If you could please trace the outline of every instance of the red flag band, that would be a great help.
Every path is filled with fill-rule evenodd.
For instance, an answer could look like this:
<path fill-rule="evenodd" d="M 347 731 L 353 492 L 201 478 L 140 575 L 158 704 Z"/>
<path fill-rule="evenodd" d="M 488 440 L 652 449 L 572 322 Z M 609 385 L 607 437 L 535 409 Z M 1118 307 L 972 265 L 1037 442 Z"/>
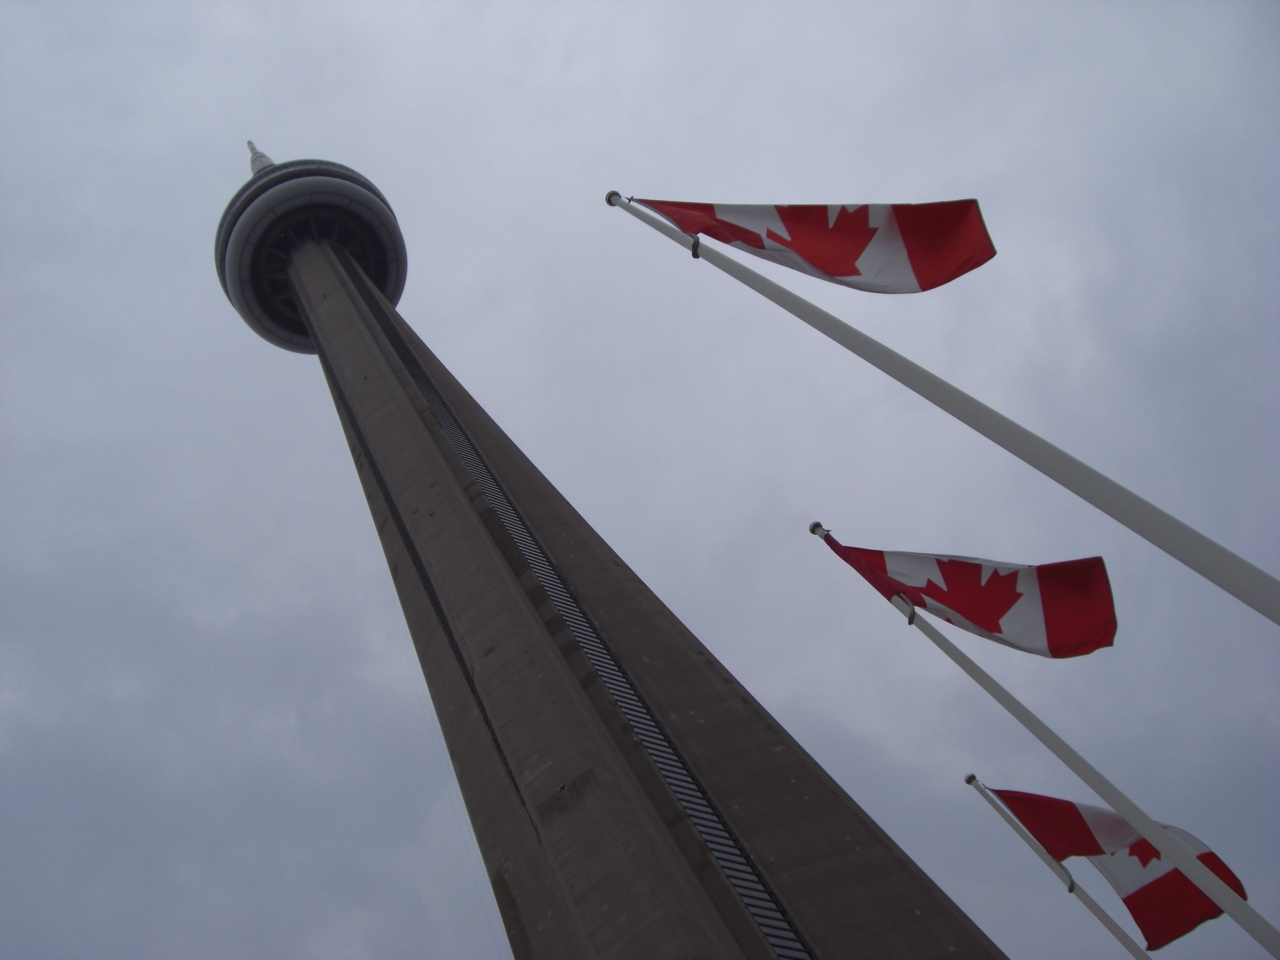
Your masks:
<path fill-rule="evenodd" d="M 1201 924 L 1222 914 L 1222 910 L 1178 870 L 1163 862 L 1160 853 L 1121 817 L 1108 809 L 1039 795 L 1006 790 L 992 790 L 1051 856 L 1060 861 L 1073 856 L 1087 857 L 1116 890 L 1147 940 L 1147 950 L 1159 949 Z M 1217 855 L 1195 837 L 1177 828 L 1166 826 L 1165 830 L 1241 897 L 1247 898 L 1242 883 Z"/>
<path fill-rule="evenodd" d="M 1112 644 L 1117 626 L 1111 589 L 1104 562 L 1098 557 L 1034 566 L 1024 566 L 970 558 L 870 550 L 843 546 L 828 532 L 822 539 L 888 599 L 903 593 L 913 605 L 967 631 L 1027 652 L 1051 658 L 1078 657 Z"/>
<path fill-rule="evenodd" d="M 996 254 L 976 199 L 920 204 L 754 205 L 708 204 L 637 199 L 666 218 L 687 234 L 702 234 L 747 252 L 821 278 L 858 289 L 884 293 L 913 293 L 938 287 L 986 263 Z"/>

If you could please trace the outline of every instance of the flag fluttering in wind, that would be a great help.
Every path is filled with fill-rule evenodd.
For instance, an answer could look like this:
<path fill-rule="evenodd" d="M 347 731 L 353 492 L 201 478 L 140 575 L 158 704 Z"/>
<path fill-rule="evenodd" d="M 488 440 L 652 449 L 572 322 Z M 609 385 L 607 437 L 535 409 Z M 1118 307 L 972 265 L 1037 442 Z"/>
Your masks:
<path fill-rule="evenodd" d="M 976 199 L 920 204 L 754 205 L 709 204 L 635 199 L 650 208 L 690 235 L 702 234 L 752 254 L 823 279 L 862 290 L 884 293 L 914 293 L 940 286 L 980 266 L 996 255 Z"/>
<path fill-rule="evenodd" d="M 1146 939 L 1148 950 L 1158 949 L 1224 912 L 1175 868 L 1163 861 L 1160 853 L 1121 817 L 1109 809 L 1039 795 L 1006 790 L 991 790 L 1055 860 L 1060 861 L 1073 856 L 1088 857 L 1118 893 Z M 1217 855 L 1190 833 L 1166 825 L 1165 830 L 1242 898 L 1247 898 L 1242 883 Z"/>
<path fill-rule="evenodd" d="M 829 547 L 889 600 L 901 593 L 917 608 L 975 634 L 1024 651 L 1051 658 L 1079 657 L 1112 644 L 1117 626 L 1111 589 L 1104 562 L 1098 557 L 1034 566 L 1017 565 L 970 558 L 872 550 L 842 545 L 818 523 L 810 531 L 821 535 Z"/>

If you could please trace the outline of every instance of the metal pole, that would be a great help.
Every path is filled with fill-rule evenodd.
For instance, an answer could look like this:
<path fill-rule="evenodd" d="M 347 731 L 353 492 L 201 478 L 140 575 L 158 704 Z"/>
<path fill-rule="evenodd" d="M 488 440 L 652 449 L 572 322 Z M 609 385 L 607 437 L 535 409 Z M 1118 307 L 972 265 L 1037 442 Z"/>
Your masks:
<path fill-rule="evenodd" d="M 607 202 L 622 209 L 778 305 L 1074 493 L 1276 623 L 1280 625 L 1280 581 L 1080 461 L 918 365 L 809 302 L 727 256 L 640 209 L 613 190 L 606 198 Z"/>
<path fill-rule="evenodd" d="M 1044 848 L 986 787 L 973 774 L 969 774 L 965 779 L 996 811 L 1065 885 L 1068 892 L 1074 894 L 1136 960 L 1150 960 L 1150 956 L 1128 934 L 1089 894 L 1076 884 L 1072 876 L 1061 863 L 1055 860 Z"/>
<path fill-rule="evenodd" d="M 900 593 L 890 601 L 907 619 L 963 670 L 1097 794 L 1157 849 L 1166 861 L 1176 867 L 1273 956 L 1280 960 L 1280 932 L 1267 921 L 1179 843 L 1045 724 L 923 617 L 918 616 L 916 608 Z"/>

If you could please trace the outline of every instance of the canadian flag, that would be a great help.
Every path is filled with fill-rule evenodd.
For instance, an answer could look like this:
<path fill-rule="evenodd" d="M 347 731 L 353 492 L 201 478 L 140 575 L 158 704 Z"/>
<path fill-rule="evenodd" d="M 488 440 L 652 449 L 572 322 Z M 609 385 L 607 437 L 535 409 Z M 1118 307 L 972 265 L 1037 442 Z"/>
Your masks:
<path fill-rule="evenodd" d="M 1033 566 L 1017 565 L 972 558 L 883 551 L 844 546 L 816 523 L 813 532 L 821 532 L 827 545 L 889 600 L 902 593 L 916 607 L 967 631 L 1020 650 L 1052 658 L 1078 657 L 1112 644 L 1117 626 L 1112 595 L 1104 561 L 1099 557 Z"/>
<path fill-rule="evenodd" d="M 1223 911 L 1177 869 L 1165 863 L 1157 849 L 1119 816 L 1109 809 L 1033 794 L 1007 790 L 992 790 L 1051 856 L 1060 861 L 1073 856 L 1088 857 L 1118 893 L 1146 939 L 1149 951 L 1159 949 L 1205 922 L 1219 916 Z M 1242 898 L 1247 898 L 1242 883 L 1216 854 L 1188 832 L 1166 825 L 1165 830 Z"/>
<path fill-rule="evenodd" d="M 987 262 L 996 254 L 976 199 L 920 204 L 750 205 L 710 204 L 636 199 L 691 235 L 703 234 L 744 251 L 829 281 L 859 289 L 882 293 L 914 293 L 940 286 Z"/>

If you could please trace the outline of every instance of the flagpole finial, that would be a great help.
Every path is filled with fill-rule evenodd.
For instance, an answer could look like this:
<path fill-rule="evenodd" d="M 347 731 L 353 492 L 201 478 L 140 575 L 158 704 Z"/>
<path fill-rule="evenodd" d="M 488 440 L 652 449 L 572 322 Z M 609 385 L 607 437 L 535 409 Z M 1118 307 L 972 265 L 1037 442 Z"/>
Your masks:
<path fill-rule="evenodd" d="M 256 175 L 262 170 L 274 165 L 274 161 L 268 156 L 259 150 L 251 139 L 246 142 L 251 154 L 250 161 L 251 169 L 251 173 Z"/>
<path fill-rule="evenodd" d="M 813 535 L 820 537 L 824 537 L 830 534 L 832 532 L 826 528 L 819 521 L 815 521 L 809 525 L 809 532 Z"/>
<path fill-rule="evenodd" d="M 620 199 L 621 201 L 621 195 L 619 191 L 615 190 L 611 190 L 606 194 L 605 201 L 608 206 L 615 206 Z"/>
<path fill-rule="evenodd" d="M 977 780 L 976 774 L 970 773 L 965 777 L 965 784 L 973 785 Z"/>

